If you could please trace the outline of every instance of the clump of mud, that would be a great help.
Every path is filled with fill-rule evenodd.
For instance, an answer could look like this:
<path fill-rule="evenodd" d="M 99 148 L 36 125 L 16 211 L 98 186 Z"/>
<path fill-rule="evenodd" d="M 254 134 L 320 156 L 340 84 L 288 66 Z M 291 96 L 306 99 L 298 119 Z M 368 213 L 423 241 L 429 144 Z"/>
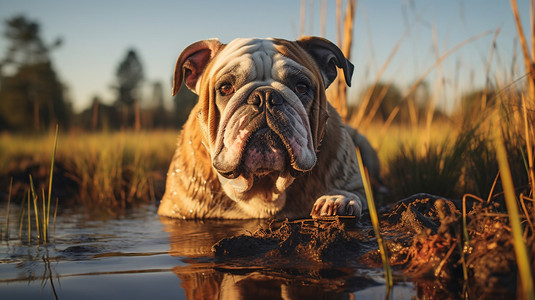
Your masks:
<path fill-rule="evenodd" d="M 346 229 L 346 222 L 356 221 L 354 218 L 338 218 L 318 220 L 313 219 L 292 221 L 285 220 L 279 225 L 270 225 L 268 229 L 261 228 L 249 235 L 241 235 L 220 240 L 212 247 L 212 251 L 217 256 L 237 257 L 258 256 L 277 258 L 285 258 L 292 257 L 307 261 L 322 262 L 342 262 L 356 254 L 362 255 L 368 247 L 363 239 L 350 234 Z"/>
<path fill-rule="evenodd" d="M 373 248 L 370 242 L 365 238 L 347 229 L 355 222 L 355 218 L 333 218 L 322 220 L 308 220 L 286 221 L 271 224 L 266 228 L 261 228 L 252 233 L 222 239 L 212 246 L 212 251 L 221 261 L 217 268 L 219 272 L 232 274 L 235 279 L 241 276 L 253 278 L 260 276 L 268 277 L 270 282 L 278 282 L 290 287 L 296 299 L 322 298 L 327 291 L 326 298 L 335 298 L 349 291 L 357 290 L 379 284 L 366 275 L 354 276 L 354 270 L 350 266 L 355 256 L 360 256 Z M 258 286 L 258 280 L 254 279 L 255 285 Z"/>
<path fill-rule="evenodd" d="M 383 209 L 380 215 L 381 225 L 380 231 L 387 244 L 389 259 L 397 278 L 408 277 L 415 283 L 419 296 L 430 298 L 488 297 L 509 298 L 516 296 L 517 278 L 517 268 L 508 217 L 502 206 L 496 203 L 467 203 L 466 228 L 463 228 L 461 202 L 426 194 L 418 194 Z M 357 224 L 352 224 L 345 219 L 338 217 L 322 220 L 303 220 L 285 221 L 279 224 L 273 224 L 266 229 L 262 228 L 253 233 L 231 237 L 219 241 L 211 249 L 217 257 L 247 257 L 256 259 L 273 260 L 288 259 L 331 264 L 344 264 L 374 268 L 382 268 L 381 258 L 369 219 L 369 215 L 364 215 Z M 533 236 L 527 236 L 527 242 L 530 253 L 535 255 L 535 244 Z"/>

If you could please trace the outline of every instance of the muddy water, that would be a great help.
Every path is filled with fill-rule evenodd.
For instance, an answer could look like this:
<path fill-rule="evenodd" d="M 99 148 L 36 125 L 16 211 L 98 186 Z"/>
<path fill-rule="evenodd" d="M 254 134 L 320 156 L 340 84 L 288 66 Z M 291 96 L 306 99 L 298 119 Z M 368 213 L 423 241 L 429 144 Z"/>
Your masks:
<path fill-rule="evenodd" d="M 222 238 L 254 231 L 264 224 L 258 221 L 181 221 L 158 218 L 155 205 L 149 205 L 131 210 L 121 217 L 104 219 L 76 210 L 66 210 L 59 212 L 50 242 L 45 245 L 36 243 L 35 235 L 28 246 L 27 229 L 23 226 L 22 238 L 19 238 L 18 207 L 11 207 L 9 239 L 5 239 L 5 205 L 0 205 L 0 221 L 3 237 L 0 243 L 0 299 L 240 299 L 384 299 L 386 292 L 382 269 L 372 269 L 350 263 L 343 265 L 299 263 L 291 261 L 269 261 L 265 264 L 252 264 L 245 260 L 227 260 L 214 257 L 211 251 L 212 245 Z M 418 295 L 415 285 L 399 276 L 390 296 L 394 299 L 410 299 Z"/>

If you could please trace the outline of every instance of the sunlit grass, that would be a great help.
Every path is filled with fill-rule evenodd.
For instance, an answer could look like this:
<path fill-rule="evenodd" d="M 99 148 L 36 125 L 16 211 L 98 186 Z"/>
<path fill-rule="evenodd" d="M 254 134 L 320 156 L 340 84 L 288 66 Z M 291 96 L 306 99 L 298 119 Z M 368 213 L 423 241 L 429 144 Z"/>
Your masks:
<path fill-rule="evenodd" d="M 69 179 L 77 186 L 76 195 L 73 199 L 59 199 L 60 202 L 68 200 L 90 207 L 113 213 L 139 201 L 155 200 L 155 181 L 161 182 L 165 179 L 166 171 L 176 148 L 177 131 L 152 131 L 143 132 L 60 133 L 57 144 L 57 152 L 54 156 L 54 135 L 50 134 L 26 136 L 5 134 L 0 136 L 0 175 L 7 176 L 8 171 L 17 170 L 22 161 L 26 161 L 25 165 L 37 165 L 44 166 L 49 165 L 50 157 L 55 157 L 56 163 L 62 166 L 50 172 L 62 172 L 58 176 Z M 51 192 L 52 182 L 48 181 L 48 192 L 47 213 L 50 214 L 49 206 L 52 196 Z M 55 189 L 73 188 L 59 185 Z"/>
<path fill-rule="evenodd" d="M 0 135 L 0 172 L 5 172 L 14 164 L 19 163 L 21 158 L 31 158 L 36 161 L 47 161 L 50 157 L 53 151 L 52 147 L 47 147 L 47 145 L 52 145 L 54 137 L 52 134 L 10 134 L 5 132 Z"/>
<path fill-rule="evenodd" d="M 130 203 L 146 198 L 150 195 L 153 176 L 166 177 L 162 171 L 166 170 L 176 147 L 176 132 L 155 132 L 133 133 L 118 132 L 120 133 L 109 133 L 84 135 L 83 138 L 69 137 L 65 141 L 64 147 L 82 155 L 67 155 L 60 153 L 69 169 L 76 170 L 78 175 L 77 179 L 81 192 L 79 200 L 83 203 L 101 205 L 105 207 L 124 208 Z M 154 174 L 155 170 L 160 173 Z"/>

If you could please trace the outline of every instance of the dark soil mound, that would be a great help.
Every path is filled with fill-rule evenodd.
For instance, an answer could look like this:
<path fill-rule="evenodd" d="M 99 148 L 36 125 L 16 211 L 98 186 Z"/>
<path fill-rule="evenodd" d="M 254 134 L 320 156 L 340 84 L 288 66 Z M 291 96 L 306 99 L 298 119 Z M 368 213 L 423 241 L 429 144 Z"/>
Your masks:
<path fill-rule="evenodd" d="M 276 228 L 260 229 L 250 235 L 241 235 L 220 240 L 211 248 L 216 256 L 236 257 L 259 256 L 285 258 L 291 257 L 312 262 L 332 262 L 345 263 L 347 259 L 352 259 L 356 255 L 362 255 L 371 248 L 364 240 L 346 231 L 344 221 L 354 222 L 354 218 L 338 218 L 315 220 L 310 220 L 285 221 Z"/>
<path fill-rule="evenodd" d="M 462 201 L 454 201 L 427 194 L 419 194 L 403 200 L 390 207 L 384 209 L 380 216 L 381 224 L 381 232 L 387 243 L 390 264 L 398 275 L 409 276 L 413 282 L 417 282 L 417 287 L 422 296 L 430 298 L 487 297 L 508 298 L 515 297 L 517 284 L 517 269 L 508 216 L 497 203 L 467 203 L 469 208 L 466 214 L 467 229 L 463 230 L 461 207 Z M 336 217 L 327 219 L 284 221 L 278 224 L 273 223 L 266 229 L 262 228 L 251 234 L 236 236 L 220 240 L 211 248 L 216 256 L 228 259 L 247 258 L 252 264 L 261 260 L 263 264 L 290 260 L 319 264 L 345 264 L 378 268 L 383 268 L 380 255 L 368 215 L 364 215 L 359 223 L 351 222 L 351 218 Z M 535 244 L 532 236 L 527 236 L 528 248 L 535 255 Z"/>

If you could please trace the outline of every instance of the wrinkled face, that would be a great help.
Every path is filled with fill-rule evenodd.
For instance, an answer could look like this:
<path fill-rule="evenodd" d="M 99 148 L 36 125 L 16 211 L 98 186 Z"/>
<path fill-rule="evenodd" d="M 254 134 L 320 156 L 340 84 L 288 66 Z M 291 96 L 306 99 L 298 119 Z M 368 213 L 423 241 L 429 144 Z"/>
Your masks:
<path fill-rule="evenodd" d="M 225 190 L 230 197 L 236 200 L 244 200 L 250 198 L 252 194 L 265 193 L 266 198 L 272 198 L 268 193 L 280 194 L 291 184 L 296 176 L 313 168 L 316 163 L 316 156 L 309 116 L 320 78 L 314 75 L 313 71 L 278 52 L 272 39 L 238 39 L 228 44 L 214 59 L 213 63 L 197 84 L 200 98 L 208 97 L 216 111 L 214 119 L 218 128 L 212 133 L 206 133 L 205 144 L 209 150 L 214 168 L 217 172 Z"/>

